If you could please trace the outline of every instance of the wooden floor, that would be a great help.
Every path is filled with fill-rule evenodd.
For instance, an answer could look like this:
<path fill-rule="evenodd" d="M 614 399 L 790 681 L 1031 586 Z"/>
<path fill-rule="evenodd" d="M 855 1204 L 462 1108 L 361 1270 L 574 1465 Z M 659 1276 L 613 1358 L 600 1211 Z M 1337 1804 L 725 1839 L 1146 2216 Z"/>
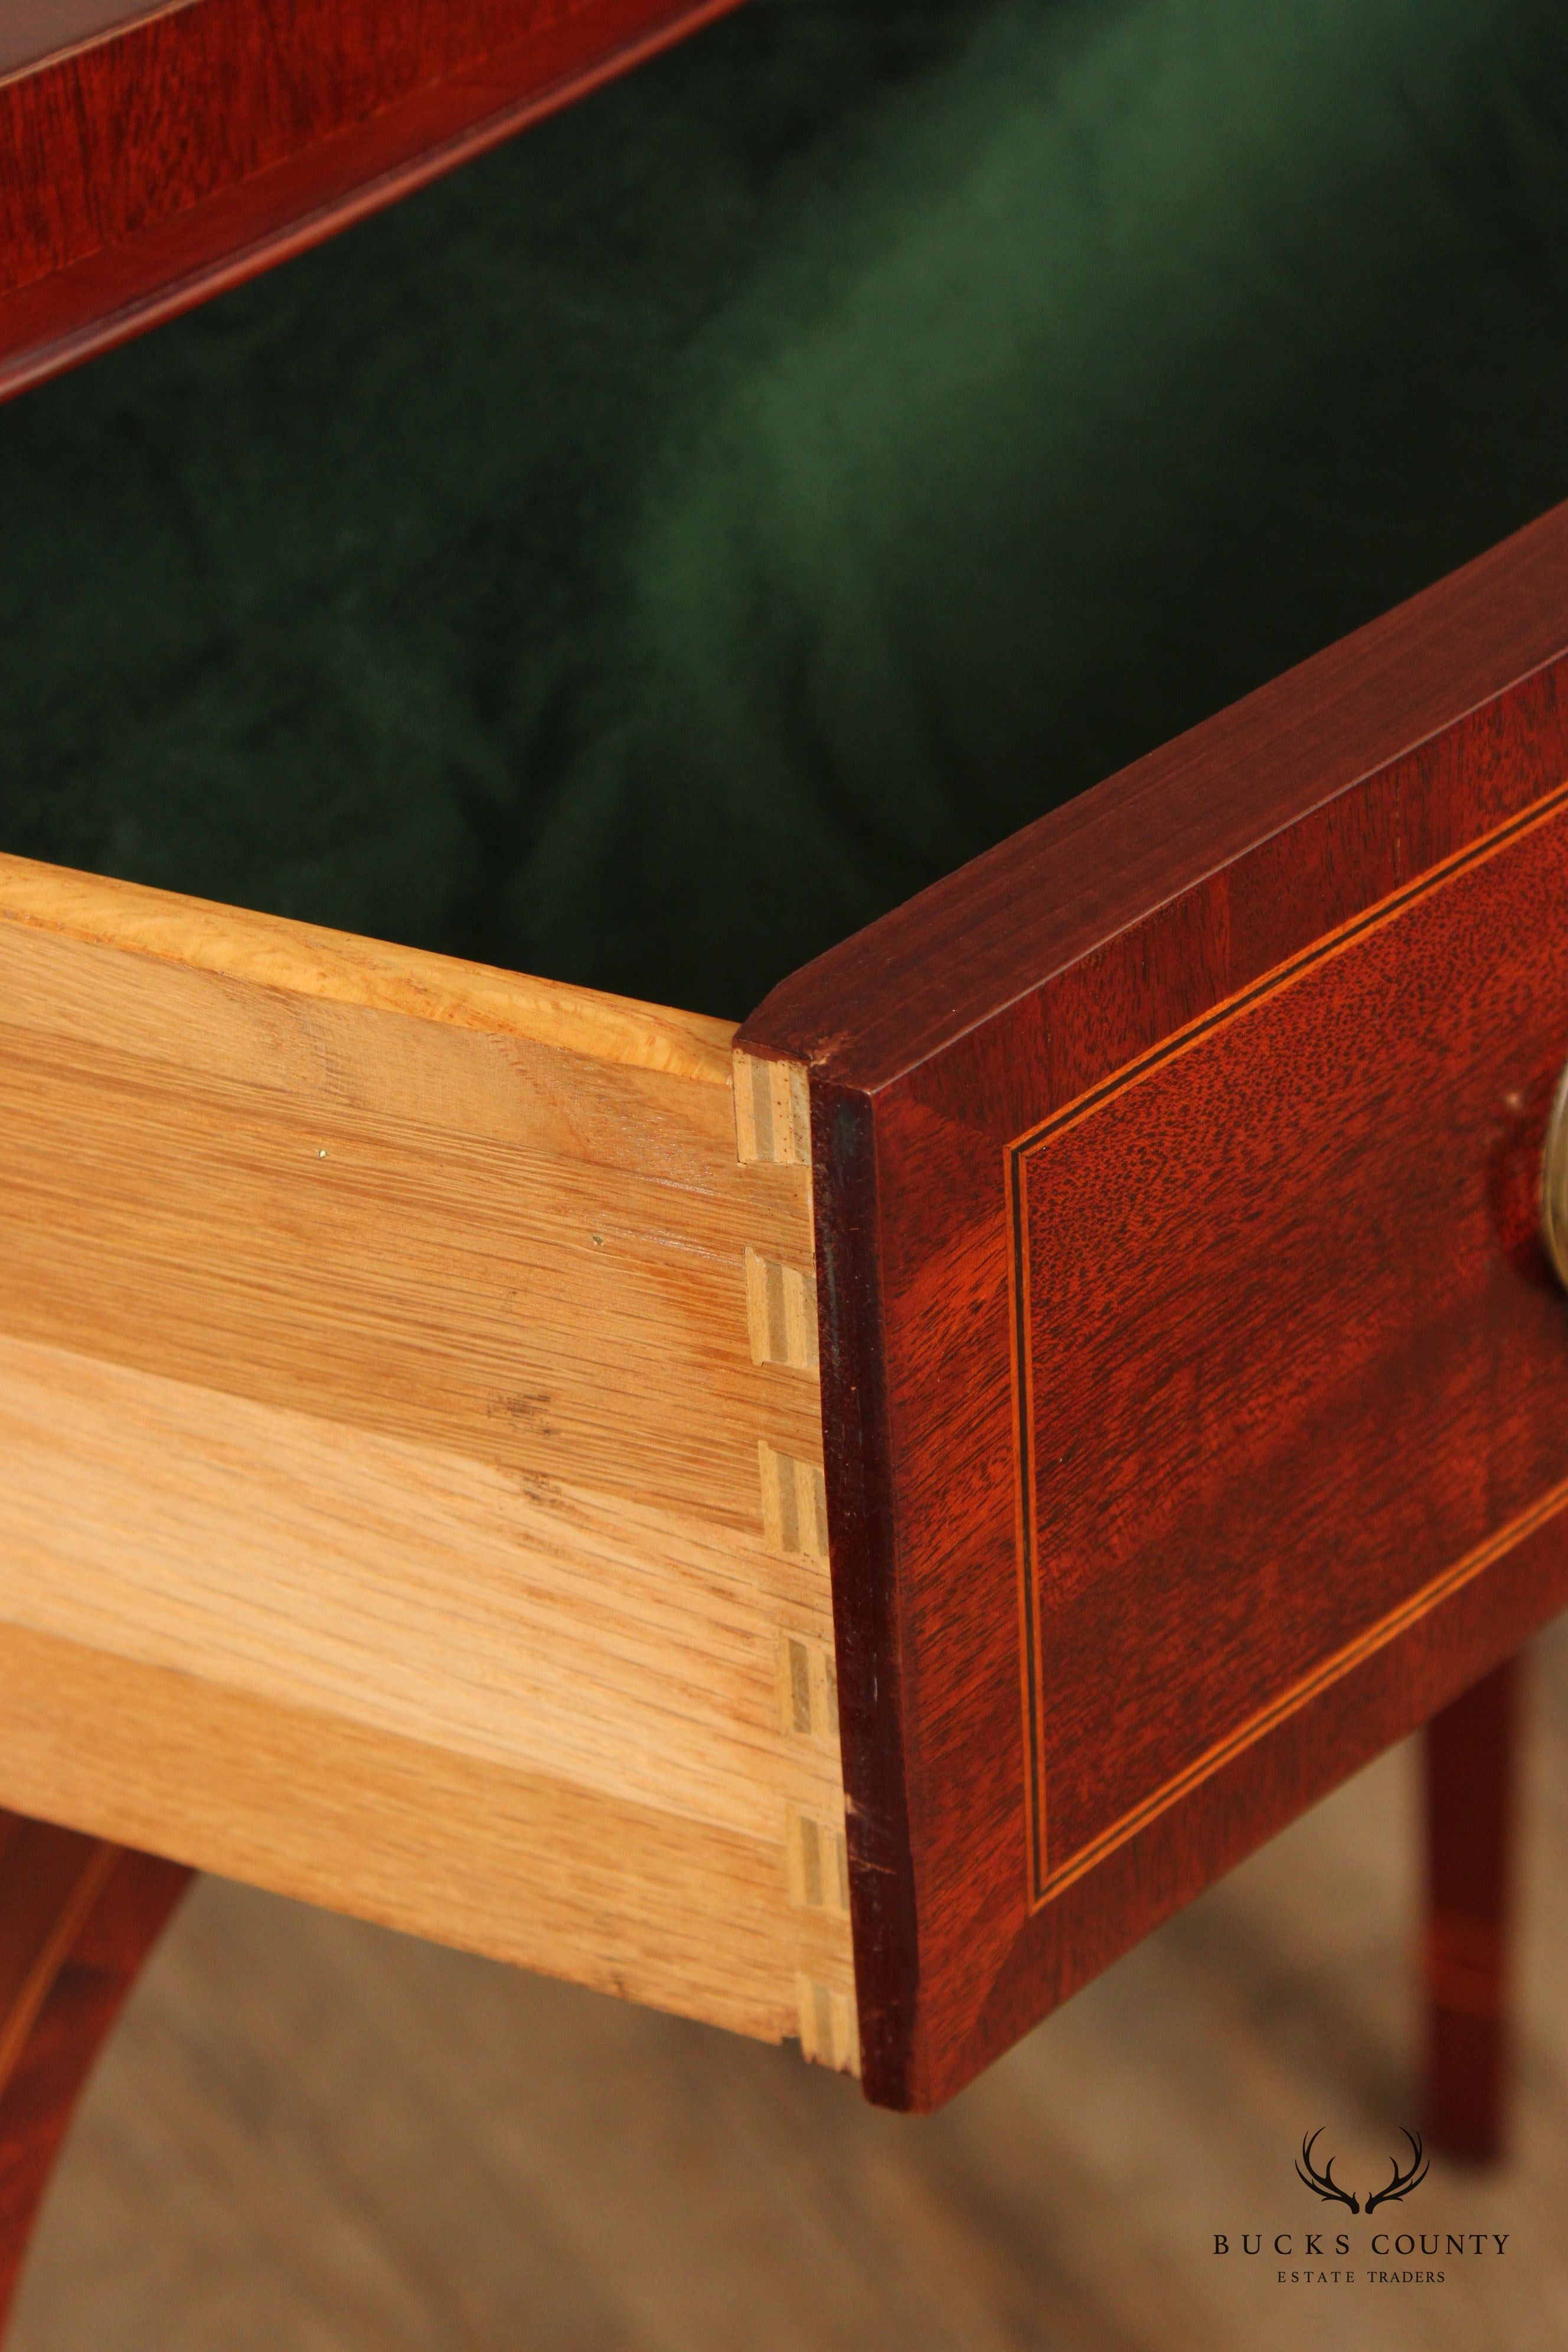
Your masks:
<path fill-rule="evenodd" d="M 1538 1646 L 1533 1681 L 1521 2100 L 1516 2161 L 1487 2178 L 1445 2168 L 1371 2226 L 1507 2234 L 1506 2253 L 1442 2260 L 1445 2284 L 1280 2285 L 1272 2234 L 1326 2225 L 1291 2168 L 1302 2132 L 1318 2125 L 1352 2182 L 1379 2181 L 1410 2109 L 1413 1754 L 1386 1758 L 1079 1998 L 941 2116 L 916 2125 L 866 2109 L 853 2087 L 780 2053 L 209 1881 L 200 1888 L 156 1962 L 99 2075 L 59 2175 L 22 2295 L 13 2352 L 927 2352 L 1060 2347 L 1081 2352 L 1221 2352 L 1258 2347 L 1534 2352 L 1568 2344 L 1568 1623 Z M 1215 2255 L 1214 2234 L 1247 2231 L 1266 2232 L 1261 2256 Z"/>

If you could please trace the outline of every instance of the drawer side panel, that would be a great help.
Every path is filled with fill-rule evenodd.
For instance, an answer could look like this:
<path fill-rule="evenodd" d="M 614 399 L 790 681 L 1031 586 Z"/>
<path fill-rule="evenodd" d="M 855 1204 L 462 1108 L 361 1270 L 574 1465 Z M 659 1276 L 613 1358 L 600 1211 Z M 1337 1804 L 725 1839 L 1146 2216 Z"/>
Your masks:
<path fill-rule="evenodd" d="M 807 1167 L 747 1151 L 736 1128 L 729 1027 L 4 859 L 0 878 L 0 1645 L 20 1678 L 43 1677 L 0 1729 L 0 1802 L 216 1870 L 768 2036 L 796 2034 L 830 2063 L 852 2063 L 850 1933 L 831 1860 L 844 1840 L 830 1599 L 819 1521 L 820 1384 L 804 1321 L 815 1282 Z"/>

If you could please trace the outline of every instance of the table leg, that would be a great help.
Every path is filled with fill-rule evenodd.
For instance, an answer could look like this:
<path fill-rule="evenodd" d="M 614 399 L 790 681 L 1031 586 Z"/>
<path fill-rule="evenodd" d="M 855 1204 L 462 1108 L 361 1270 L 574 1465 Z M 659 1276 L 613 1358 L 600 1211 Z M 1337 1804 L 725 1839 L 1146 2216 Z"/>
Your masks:
<path fill-rule="evenodd" d="M 1426 1732 L 1426 1958 L 1427 2127 L 1431 2144 L 1453 2157 L 1481 2163 L 1500 2155 L 1504 2140 L 1509 2058 L 1509 1936 L 1515 1810 L 1520 1664 L 1511 1657 L 1432 1719 Z"/>
<path fill-rule="evenodd" d="M 192 1875 L 179 1865 L 42 1822 L 0 1811 L 0 2334 L 4 2330 L 52 2165 L 89 2074 L 142 1966 Z"/>

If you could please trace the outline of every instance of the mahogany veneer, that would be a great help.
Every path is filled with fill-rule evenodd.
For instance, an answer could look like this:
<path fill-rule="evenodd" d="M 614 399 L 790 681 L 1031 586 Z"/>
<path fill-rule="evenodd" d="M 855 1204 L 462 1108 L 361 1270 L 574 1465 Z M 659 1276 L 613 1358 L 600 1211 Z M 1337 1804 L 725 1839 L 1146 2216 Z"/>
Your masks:
<path fill-rule="evenodd" d="M 0 397 L 15 394 L 227 288 L 393 201 L 734 5 L 736 0 L 443 0 L 439 7 L 358 0 L 189 0 L 164 9 L 89 7 L 83 3 L 61 21 L 72 47 L 39 59 L 45 26 L 35 9 L 0 50 Z"/>
<path fill-rule="evenodd" d="M 1339 1780 L 1452 1699 L 1568 1600 L 1567 1310 L 1537 1240 L 1541 1139 L 1568 1039 L 1568 509 L 1560 509 L 1437 586 L 981 858 L 782 984 L 741 1032 L 742 1047 L 810 1071 L 826 1456 L 863 2063 L 871 2096 L 922 2107 L 948 2096 L 1046 2011 Z"/>

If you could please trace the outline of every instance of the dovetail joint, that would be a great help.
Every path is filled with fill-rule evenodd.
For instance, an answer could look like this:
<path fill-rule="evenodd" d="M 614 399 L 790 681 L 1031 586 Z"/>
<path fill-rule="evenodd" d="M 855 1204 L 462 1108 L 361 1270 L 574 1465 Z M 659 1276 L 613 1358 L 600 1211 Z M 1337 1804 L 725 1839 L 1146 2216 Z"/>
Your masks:
<path fill-rule="evenodd" d="M 836 1660 L 831 1650 L 824 1643 L 787 1633 L 781 1635 L 778 1653 L 780 1718 L 786 1734 L 811 1738 L 838 1753 L 839 1724 Z"/>
<path fill-rule="evenodd" d="M 846 1833 L 841 1820 L 837 1822 L 791 1807 L 787 1814 L 787 1861 L 791 1901 L 798 1907 L 847 1919 L 849 1914 L 849 1895 Z"/>
<path fill-rule="evenodd" d="M 857 2076 L 860 2070 L 857 2009 L 853 1993 L 832 1989 L 801 1973 L 796 1979 L 800 2039 L 803 2054 L 809 2060 Z"/>
<path fill-rule="evenodd" d="M 766 1259 L 748 1246 L 744 1255 L 749 1333 L 752 1363 L 783 1365 L 814 1372 L 819 1366 L 815 1273 Z"/>
<path fill-rule="evenodd" d="M 809 1166 L 811 1158 L 809 1093 L 807 1073 L 803 1065 L 762 1059 L 738 1053 L 733 1057 L 735 1109 L 738 1155 L 741 1161 Z"/>
<path fill-rule="evenodd" d="M 822 1468 L 774 1451 L 765 1440 L 758 1441 L 764 1538 L 768 1549 L 776 1553 L 826 1562 L 829 1557 L 825 1478 Z"/>

